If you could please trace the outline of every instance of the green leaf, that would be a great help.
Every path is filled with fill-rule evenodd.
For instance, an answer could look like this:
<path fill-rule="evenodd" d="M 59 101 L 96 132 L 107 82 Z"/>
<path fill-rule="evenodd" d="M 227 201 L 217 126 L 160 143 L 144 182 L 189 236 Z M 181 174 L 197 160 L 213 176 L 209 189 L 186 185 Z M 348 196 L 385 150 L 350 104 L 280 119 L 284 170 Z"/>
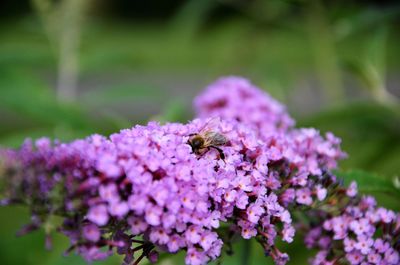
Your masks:
<path fill-rule="evenodd" d="M 335 171 L 336 175 L 340 178 L 343 178 L 346 184 L 348 184 L 352 181 L 356 181 L 360 192 L 365 193 L 377 192 L 389 194 L 395 197 L 400 198 L 400 189 L 396 187 L 393 179 L 386 178 L 377 174 L 372 173 L 356 169 L 355 170 L 343 171 Z"/>
<path fill-rule="evenodd" d="M 331 109 L 314 115 L 306 119 L 298 121 L 299 126 L 312 127 L 318 128 L 323 132 L 330 131 L 342 139 L 342 149 L 348 153 L 349 157 L 341 162 L 341 167 L 345 169 L 357 168 L 371 172 L 376 172 L 388 176 L 394 176 L 400 174 L 400 163 L 397 162 L 400 155 L 400 108 L 395 105 L 389 107 L 384 105 L 368 102 L 366 103 L 356 103 Z"/>

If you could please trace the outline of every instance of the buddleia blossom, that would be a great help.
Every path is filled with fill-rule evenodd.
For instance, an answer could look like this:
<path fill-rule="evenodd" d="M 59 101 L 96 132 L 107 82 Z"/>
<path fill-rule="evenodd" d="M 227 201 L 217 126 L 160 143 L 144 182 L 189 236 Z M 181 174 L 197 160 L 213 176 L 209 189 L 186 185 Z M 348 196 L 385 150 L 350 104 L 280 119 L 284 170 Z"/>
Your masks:
<path fill-rule="evenodd" d="M 289 116 L 282 105 L 254 86 L 244 78 L 233 77 L 219 79 L 207 88 L 205 92 L 196 98 L 195 102 L 199 116 L 206 115 L 218 115 L 225 119 L 235 119 L 253 128 L 259 138 L 263 141 L 269 156 L 278 161 L 283 161 L 281 170 L 292 174 L 289 178 L 272 172 L 268 175 L 266 185 L 273 190 L 279 190 L 285 185 L 285 189 L 280 198 L 281 203 L 285 206 L 292 205 L 303 205 L 310 206 L 315 202 L 322 201 L 326 195 L 326 188 L 321 185 L 324 173 L 336 168 L 339 160 L 345 158 L 346 154 L 340 149 L 340 140 L 331 133 L 327 133 L 324 138 L 315 128 L 293 128 Z M 254 112 L 260 112 L 264 115 L 255 115 L 261 119 L 250 118 Z M 217 101 L 226 102 L 223 104 L 216 104 Z M 286 124 L 282 128 L 277 124 Z"/>
<path fill-rule="evenodd" d="M 225 77 L 219 79 L 207 87 L 195 100 L 195 107 L 199 117 L 218 116 L 224 119 L 233 119 L 241 122 L 252 128 L 267 147 L 267 153 L 276 160 L 285 161 L 286 171 L 297 172 L 288 179 L 277 178 L 276 174 L 269 174 L 267 181 L 267 188 L 278 189 L 285 185 L 286 189 L 281 199 L 285 206 L 294 201 L 298 204 L 311 206 L 315 199 L 321 201 L 325 197 L 326 189 L 319 184 L 324 173 L 337 167 L 337 162 L 347 156 L 340 148 L 340 139 L 327 132 L 324 138 L 315 128 L 293 128 L 294 121 L 288 114 L 284 106 L 266 93 L 252 84 L 247 79 L 239 77 Z"/>
<path fill-rule="evenodd" d="M 113 249 L 125 256 L 126 263 L 132 262 L 135 252 L 142 250 L 143 255 L 138 257 L 136 262 L 144 256 L 151 257 L 155 251 L 177 252 L 182 249 L 187 250 L 186 264 L 203 264 L 220 256 L 223 243 L 217 232 L 221 222 L 230 222 L 232 231 L 238 232 L 244 238 L 260 237 L 263 246 L 280 265 L 288 260 L 287 256 L 274 247 L 277 236 L 290 243 L 294 235 L 294 229 L 291 225 L 292 220 L 289 211 L 279 203 L 278 188 L 269 188 L 266 182 L 283 174 L 282 156 L 268 151 L 268 147 L 258 139 L 252 130 L 235 121 L 221 121 L 218 128 L 213 128 L 225 135 L 230 142 L 222 148 L 226 159 L 221 159 L 218 153 L 211 150 L 199 157 L 193 153 L 187 142 L 190 134 L 199 131 L 207 124 L 208 120 L 195 120 L 188 124 L 168 124 L 163 126 L 153 123 L 124 130 L 107 138 L 98 135 L 68 143 L 52 143 L 47 139 L 40 139 L 33 143 L 28 140 L 19 151 L 10 152 L 11 161 L 16 162 L 8 191 L 8 198 L 12 201 L 23 201 L 28 203 L 36 220 L 35 227 L 40 227 L 53 214 L 63 215 L 64 221 L 60 230 L 71 239 L 71 249 L 75 249 L 89 261 L 107 257 Z"/>
<path fill-rule="evenodd" d="M 231 223 L 230 230 L 239 234 L 245 239 L 258 237 L 266 253 L 274 258 L 277 264 L 285 264 L 289 257 L 274 246 L 279 236 L 283 241 L 292 242 L 295 232 L 288 206 L 310 205 L 315 201 L 323 199 L 322 173 L 310 170 L 310 155 L 313 151 L 311 142 L 323 141 L 319 135 L 300 131 L 294 134 L 272 136 L 265 142 L 259 139 L 256 132 L 236 121 L 222 121 L 213 129 L 224 135 L 229 141 L 227 145 L 222 147 L 226 159 L 221 160 L 218 153 L 212 149 L 201 156 L 195 156 L 187 142 L 190 134 L 202 130 L 210 121 L 197 119 L 188 124 L 169 124 L 162 126 L 155 123 L 122 131 L 107 138 L 97 135 L 70 143 L 52 143 L 47 139 L 40 139 L 34 143 L 27 141 L 19 151 L 9 152 L 11 160 L 18 162 L 13 175 L 8 197 L 13 201 L 34 201 L 32 211 L 38 228 L 52 213 L 66 216 L 61 231 L 70 237 L 72 247 L 89 261 L 107 257 L 112 252 L 103 250 L 105 246 L 125 255 L 127 263 L 133 260 L 134 253 L 141 249 L 147 258 L 156 250 L 161 251 L 176 252 L 183 248 L 187 251 L 186 264 L 203 264 L 219 256 L 223 243 L 217 232 L 221 222 Z M 326 165 L 319 155 L 316 167 Z"/>
<path fill-rule="evenodd" d="M 294 126 L 294 120 L 288 114 L 284 105 L 275 100 L 271 96 L 254 85 L 248 80 L 241 77 L 231 76 L 221 78 L 211 84 L 199 95 L 195 98 L 194 103 L 195 109 L 198 117 L 202 118 L 213 117 L 217 116 L 226 119 L 234 119 L 250 126 L 254 126 L 263 134 L 275 133 L 279 131 L 283 132 Z"/>
<path fill-rule="evenodd" d="M 357 236 L 357 240 L 346 238 L 344 245 L 352 245 L 357 243 L 358 248 L 345 247 L 346 253 L 344 258 L 337 254 L 338 249 L 337 245 L 343 244 L 343 236 L 348 233 L 338 227 L 349 226 L 351 222 L 353 227 L 358 228 L 367 222 L 365 217 L 360 222 L 359 217 L 351 219 L 348 214 L 344 217 L 332 217 L 330 212 L 320 210 L 327 209 L 338 211 L 365 212 L 367 202 L 371 203 L 373 207 L 377 208 L 372 197 L 363 198 L 364 203 L 361 208 L 356 204 L 361 200 L 357 193 L 357 186 L 354 181 L 346 190 L 331 172 L 331 170 L 337 168 L 337 161 L 347 156 L 340 148 L 340 140 L 329 132 L 323 138 L 316 129 L 310 128 L 297 129 L 284 121 L 289 121 L 290 117 L 283 112 L 279 112 L 284 108 L 260 107 L 263 102 L 270 106 L 276 106 L 280 104 L 275 101 L 266 103 L 270 98 L 257 88 L 244 78 L 230 77 L 220 79 L 211 85 L 195 101 L 197 113 L 201 116 L 205 115 L 216 115 L 226 118 L 234 118 L 251 126 L 257 130 L 260 138 L 264 139 L 269 148 L 269 153 L 276 153 L 275 160 L 281 155 L 288 168 L 296 168 L 297 174 L 289 180 L 283 179 L 269 178 L 267 184 L 269 188 L 278 188 L 284 185 L 288 188 L 281 194 L 280 201 L 285 207 L 289 207 L 294 210 L 303 205 L 309 214 L 319 209 L 318 215 L 321 220 L 329 219 L 322 225 L 311 230 L 306 239 L 310 247 L 318 246 L 321 250 L 313 261 L 314 264 L 335 264 L 339 262 L 349 262 L 353 264 L 397 264 L 399 253 L 399 219 L 392 211 L 382 208 L 375 209 L 389 224 L 382 222 L 375 216 L 376 221 L 368 225 L 375 231 L 384 231 L 386 241 L 378 236 L 372 239 L 370 234 Z M 337 194 L 345 201 L 349 204 L 344 205 L 337 202 Z M 379 246 L 387 246 L 378 251 L 367 251 L 376 247 L 375 242 Z M 331 230 L 322 233 L 323 228 L 330 227 L 331 223 L 335 224 Z M 276 151 L 282 146 L 286 146 L 283 152 Z M 330 244 L 337 239 L 336 246 Z M 280 128 L 279 124 L 288 124 Z M 333 206 L 327 208 L 326 204 Z M 326 257 L 331 257 L 330 262 Z M 313 237 L 314 241 L 309 243 Z M 214 92 L 217 96 L 213 97 Z"/>
<path fill-rule="evenodd" d="M 339 187 L 335 189 L 337 193 L 330 198 L 336 201 L 336 204 L 331 206 L 329 211 L 318 211 L 320 222 L 312 225 L 305 239 L 306 245 L 310 248 L 315 248 L 319 249 L 318 254 L 310 261 L 314 265 L 337 264 L 350 264 L 354 265 L 363 264 L 375 264 L 394 265 L 400 263 L 400 256 L 399 258 L 400 246 L 398 243 L 400 238 L 400 215 L 390 210 L 377 206 L 376 201 L 373 197 L 369 196 L 356 197 L 356 184 L 353 182 L 346 191 Z M 334 207 L 338 208 L 340 211 L 334 210 Z M 346 194 L 351 193 L 351 198 Z"/>

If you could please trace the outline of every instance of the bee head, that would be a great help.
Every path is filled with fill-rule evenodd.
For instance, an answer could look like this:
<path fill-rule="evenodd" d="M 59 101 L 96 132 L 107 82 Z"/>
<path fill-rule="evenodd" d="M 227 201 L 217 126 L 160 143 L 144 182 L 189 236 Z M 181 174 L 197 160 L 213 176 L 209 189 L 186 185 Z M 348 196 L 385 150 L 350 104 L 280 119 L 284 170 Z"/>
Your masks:
<path fill-rule="evenodd" d="M 191 138 L 190 138 L 188 142 L 190 146 L 191 146 L 193 150 L 197 150 L 202 148 L 204 144 L 204 140 L 201 136 L 197 135 L 195 135 Z"/>

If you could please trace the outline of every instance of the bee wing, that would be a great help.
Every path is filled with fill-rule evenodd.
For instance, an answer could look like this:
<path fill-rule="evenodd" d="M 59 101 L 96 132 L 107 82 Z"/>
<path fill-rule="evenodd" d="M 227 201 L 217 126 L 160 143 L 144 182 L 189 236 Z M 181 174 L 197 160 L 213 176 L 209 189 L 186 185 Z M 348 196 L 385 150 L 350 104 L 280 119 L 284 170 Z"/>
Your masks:
<path fill-rule="evenodd" d="M 204 145 L 207 146 L 213 145 L 214 146 L 221 146 L 226 144 L 227 142 L 227 140 L 225 136 L 217 132 L 212 131 L 208 131 L 204 133 L 204 137 L 205 141 Z"/>
<path fill-rule="evenodd" d="M 205 134 L 206 132 L 211 131 L 218 129 L 219 125 L 221 122 L 221 121 L 220 117 L 211 117 L 213 118 L 209 118 L 206 122 L 205 125 L 201 128 L 200 132 L 201 134 Z"/>

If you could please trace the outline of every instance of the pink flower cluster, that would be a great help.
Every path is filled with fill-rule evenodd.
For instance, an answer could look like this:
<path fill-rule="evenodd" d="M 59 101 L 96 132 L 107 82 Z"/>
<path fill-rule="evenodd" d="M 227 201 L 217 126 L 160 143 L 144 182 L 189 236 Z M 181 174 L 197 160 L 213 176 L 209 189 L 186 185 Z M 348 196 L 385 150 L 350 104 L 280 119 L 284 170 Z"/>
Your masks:
<path fill-rule="evenodd" d="M 352 234 L 362 220 L 370 218 L 374 214 L 381 217 L 370 227 L 375 227 L 382 222 L 384 208 L 375 211 L 375 205 L 365 208 L 363 200 L 357 205 L 356 187 L 352 186 L 345 191 L 331 172 L 344 155 L 340 148 L 340 140 L 329 133 L 323 138 L 316 129 L 294 129 L 292 120 L 283 106 L 243 78 L 229 77 L 218 80 L 196 99 L 196 107 L 200 117 L 186 124 L 171 123 L 164 125 L 152 122 L 145 126 L 137 126 L 106 137 L 95 135 L 68 143 L 52 142 L 46 138 L 25 142 L 21 149 L 4 151 L 3 156 L 6 160 L 7 176 L 4 180 L 7 188 L 4 203 L 24 203 L 30 205 L 32 213 L 32 223 L 25 228 L 24 232 L 41 227 L 53 215 L 61 215 L 65 220 L 59 229 L 71 239 L 71 250 L 75 250 L 89 261 L 106 258 L 114 251 L 125 256 L 124 264 L 138 264 L 145 256 L 151 261 L 156 261 L 159 252 L 175 253 L 181 250 L 186 251 L 185 264 L 197 265 L 204 264 L 219 257 L 225 244 L 229 245 L 232 237 L 223 236 L 226 232 L 239 234 L 244 239 L 257 238 L 264 250 L 278 265 L 285 264 L 290 258 L 276 247 L 277 237 L 291 244 L 295 233 L 291 211 L 296 210 L 318 211 L 318 217 L 323 217 L 326 222 L 311 228 L 307 238 L 308 245 L 322 250 L 314 260 L 325 259 L 336 249 L 335 240 L 356 240 L 355 245 L 363 242 L 368 245 L 369 232 L 363 230 L 362 237 L 357 238 Z M 196 156 L 188 142 L 190 135 L 201 132 L 206 128 L 223 135 L 229 141 L 222 147 L 225 159 L 213 147 Z M 335 216 L 321 210 L 321 206 L 332 204 L 332 196 L 339 192 L 351 203 L 344 205 L 345 212 Z M 398 250 L 386 236 L 381 243 L 389 245 L 385 253 L 377 251 L 381 259 L 392 265 Z M 341 231 L 341 238 L 337 238 L 333 223 L 341 219 L 348 229 Z M 353 254 L 366 252 L 365 246 L 362 251 L 357 248 L 349 250 L 342 258 L 350 261 Z M 392 212 L 390 216 L 391 231 L 397 233 L 398 225 Z M 208 128 L 216 115 L 220 118 L 219 122 Z M 385 254 L 389 248 L 392 254 Z"/>
<path fill-rule="evenodd" d="M 62 231 L 71 238 L 71 242 L 86 259 L 93 260 L 106 257 L 110 252 L 100 252 L 103 246 L 117 247 L 121 253 L 126 255 L 125 261 L 131 261 L 136 250 L 143 249 L 149 244 L 165 251 L 173 253 L 183 248 L 187 249 L 186 264 L 204 264 L 220 255 L 223 242 L 216 232 L 222 222 L 230 221 L 246 240 L 259 234 L 265 235 L 266 247 L 273 247 L 279 223 L 284 227 L 282 234 L 284 240 L 291 242 L 294 234 L 290 214 L 278 201 L 278 196 L 268 188 L 266 175 L 277 176 L 280 172 L 269 170 L 268 163 L 280 162 L 281 154 L 269 152 L 251 130 L 237 122 L 220 122 L 217 130 L 229 139 L 229 144 L 224 148 L 225 160 L 221 160 L 216 152 L 210 150 L 200 158 L 195 155 L 187 143 L 190 134 L 201 130 L 209 121 L 195 120 L 188 124 L 169 124 L 162 126 L 152 122 L 145 126 L 139 126 L 111 135 L 109 139 L 98 135 L 66 144 L 56 144 L 52 146 L 49 140 L 44 138 L 35 142 L 34 147 L 28 141 L 15 155 L 22 164 L 22 175 L 15 194 L 11 194 L 11 199 L 17 199 L 26 194 L 28 199 L 37 201 L 39 208 L 32 209 L 35 216 L 40 216 L 41 211 L 54 212 L 65 211 L 67 216 Z M 63 195 L 61 204 L 51 204 L 47 210 L 45 203 L 54 200 L 52 190 L 61 182 Z M 138 235 L 142 243 L 139 249 L 130 247 L 138 241 Z M 110 227 L 117 227 L 108 236 Z M 74 214 L 68 218 L 68 212 Z M 152 251 L 146 251 L 147 257 Z"/>
<path fill-rule="evenodd" d="M 324 216 L 319 224 L 314 226 L 305 237 L 306 245 L 310 248 L 314 247 L 320 250 L 316 256 L 312 261 L 312 265 L 322 265 L 337 264 L 341 262 L 347 262 L 352 265 L 367 265 L 371 264 L 386 265 L 395 265 L 400 263 L 399 251 L 400 227 L 400 215 L 381 207 L 377 207 L 375 199 L 369 195 L 346 203 L 341 214 L 332 216 Z M 348 200 L 348 197 L 355 197 L 356 184 L 353 182 L 347 190 L 347 198 L 343 195 L 341 200 Z"/>
<path fill-rule="evenodd" d="M 288 167 L 295 165 L 297 176 L 292 178 L 289 185 L 284 179 L 267 185 L 288 185 L 280 197 L 282 205 L 295 209 L 302 205 L 311 206 L 310 211 L 311 215 L 317 208 L 323 225 L 317 226 L 308 232 L 306 243 L 310 248 L 315 247 L 321 250 L 311 263 L 321 265 L 348 263 L 353 264 L 399 264 L 400 216 L 392 211 L 382 208 L 377 208 L 375 200 L 371 197 L 363 198 L 358 205 L 360 199 L 357 195 L 357 186 L 354 181 L 346 190 L 341 186 L 336 177 L 329 172 L 337 167 L 337 161 L 347 156 L 339 149 L 340 140 L 330 133 L 326 133 L 326 139 L 322 138 L 316 130 L 311 128 L 301 129 L 292 128 L 293 123 L 280 104 L 272 99 L 245 79 L 234 77 L 228 77 L 219 80 L 210 86 L 195 101 L 196 111 L 201 115 L 219 116 L 225 118 L 233 118 L 257 129 L 259 137 L 264 139 L 270 151 L 274 150 L 274 144 L 278 142 L 285 147 L 284 156 L 285 161 L 289 162 Z M 370 233 L 360 235 L 351 230 L 359 223 L 369 223 Z M 345 211 L 345 216 L 339 216 L 320 208 L 333 203 L 337 211 Z M 337 255 L 337 250 L 343 250 L 343 243 L 346 251 L 343 256 Z M 336 200 L 351 201 L 344 205 L 339 204 Z M 353 243 L 360 248 L 345 247 Z M 385 235 L 372 237 L 380 232 Z M 247 99 L 255 104 L 246 104 Z M 275 107 L 266 108 L 263 104 Z M 218 97 L 213 97 L 214 92 Z M 364 246 L 361 252 L 360 246 Z"/>
<path fill-rule="evenodd" d="M 284 179 L 268 176 L 267 187 L 275 191 L 285 185 L 284 196 L 281 200 L 285 206 L 294 200 L 299 204 L 311 205 L 315 199 L 322 201 L 326 196 L 326 189 L 322 184 L 323 174 L 337 167 L 338 160 L 345 158 L 346 154 L 340 150 L 340 139 L 335 137 L 332 133 L 327 133 L 323 138 L 315 128 L 293 128 L 294 121 L 287 113 L 284 106 L 272 98 L 266 93 L 252 84 L 246 79 L 235 76 L 222 78 L 212 84 L 201 94 L 195 100 L 196 111 L 200 117 L 212 117 L 216 116 L 228 120 L 236 120 L 254 130 L 267 149 L 269 156 L 276 160 L 285 160 L 286 171 L 297 172 L 292 177 Z"/>
<path fill-rule="evenodd" d="M 264 135 L 274 134 L 278 132 L 284 132 L 294 126 L 294 121 L 287 112 L 285 106 L 278 102 L 265 92 L 254 85 L 244 78 L 233 76 L 220 78 L 210 85 L 200 95 L 195 98 L 194 103 L 195 109 L 198 117 L 202 118 L 215 117 L 220 117 L 229 120 L 236 120 L 250 126 L 255 127 L 257 131 Z"/>

